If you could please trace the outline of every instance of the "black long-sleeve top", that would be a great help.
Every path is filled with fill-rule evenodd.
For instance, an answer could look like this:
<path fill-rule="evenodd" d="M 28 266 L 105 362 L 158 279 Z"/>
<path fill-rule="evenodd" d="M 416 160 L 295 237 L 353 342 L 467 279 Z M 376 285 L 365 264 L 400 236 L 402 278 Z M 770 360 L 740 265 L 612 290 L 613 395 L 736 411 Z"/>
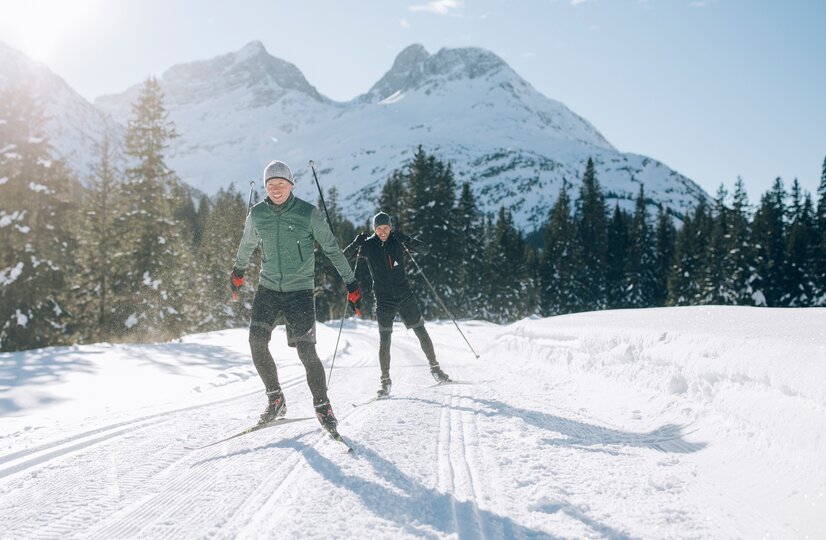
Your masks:
<path fill-rule="evenodd" d="M 392 230 L 386 242 L 382 242 L 377 235 L 373 234 L 362 243 L 360 256 L 366 260 L 373 282 L 373 288 L 377 303 L 385 301 L 399 301 L 412 293 L 405 269 L 404 252 L 405 245 L 411 252 L 427 254 L 430 249 L 423 242 Z M 358 252 L 357 239 L 343 250 L 346 257 L 351 258 Z"/>

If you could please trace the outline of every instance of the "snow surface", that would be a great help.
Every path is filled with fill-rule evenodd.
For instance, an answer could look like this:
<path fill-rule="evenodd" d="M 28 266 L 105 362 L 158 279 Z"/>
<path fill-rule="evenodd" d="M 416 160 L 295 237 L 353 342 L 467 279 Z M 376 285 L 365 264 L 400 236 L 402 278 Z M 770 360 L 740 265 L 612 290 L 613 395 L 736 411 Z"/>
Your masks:
<path fill-rule="evenodd" d="M 392 398 L 357 407 L 378 388 L 378 333 L 374 322 L 346 321 L 329 391 L 343 434 L 356 450 L 353 456 L 323 434 L 314 420 L 267 429 L 198 451 L 183 448 L 215 441 L 254 422 L 266 399 L 249 357 L 245 328 L 188 336 L 177 342 L 146 345 L 91 345 L 0 354 L 0 537 L 9 538 L 629 538 L 826 538 L 826 309 L 695 307 L 609 311 L 521 321 L 505 327 L 471 320 L 459 323 L 481 358 L 475 359 L 451 322 L 427 323 L 443 368 L 455 378 L 475 383 L 434 387 L 414 334 L 397 325 L 393 336 Z M 275 331 L 272 347 L 292 418 L 312 415 L 312 409 L 302 367 L 293 349 L 286 347 L 283 327 Z M 319 355 L 329 367 L 339 323 L 333 322 L 318 327 Z"/>

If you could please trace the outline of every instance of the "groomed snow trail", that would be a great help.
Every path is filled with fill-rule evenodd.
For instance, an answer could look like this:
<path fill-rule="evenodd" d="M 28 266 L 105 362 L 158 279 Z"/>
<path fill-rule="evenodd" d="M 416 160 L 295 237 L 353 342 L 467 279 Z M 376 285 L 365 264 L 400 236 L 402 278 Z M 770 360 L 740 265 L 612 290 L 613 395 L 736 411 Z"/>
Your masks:
<path fill-rule="evenodd" d="M 329 392 L 343 435 L 356 451 L 352 456 L 322 432 L 315 419 L 267 429 L 197 451 L 183 448 L 219 439 L 254 422 L 265 400 L 251 362 L 245 364 L 246 331 L 238 330 L 189 337 L 182 343 L 149 350 L 136 346 L 105 350 L 125 366 L 135 357 L 150 377 L 132 381 L 151 394 L 154 377 L 172 378 L 187 372 L 186 355 L 195 346 L 209 361 L 175 393 L 131 407 L 115 402 L 106 413 L 60 417 L 86 394 L 91 400 L 96 388 L 74 391 L 70 376 L 53 377 L 54 402 L 0 417 L 0 538 L 516 538 L 775 538 L 824 537 L 823 431 L 826 425 L 822 395 L 804 379 L 822 375 L 820 364 L 803 362 L 791 369 L 807 372 L 798 378 L 775 369 L 770 350 L 778 315 L 806 336 L 806 325 L 826 322 L 826 310 L 809 310 L 805 315 L 767 313 L 720 308 L 716 311 L 671 309 L 594 314 L 525 321 L 504 327 L 469 320 L 461 326 L 482 357 L 475 360 L 451 323 L 428 323 L 442 367 L 454 378 L 474 383 L 434 386 L 416 337 L 398 324 L 392 341 L 392 396 L 357 408 L 378 389 L 378 333 L 373 322 L 349 321 L 345 326 Z M 279 329 L 272 344 L 291 417 L 313 415 L 302 367 Z M 319 325 L 319 352 L 328 367 L 338 325 Z M 744 320 L 749 330 L 714 337 L 719 317 Z M 789 345 L 789 352 L 808 356 L 824 350 L 825 338 Z M 46 382 L 32 377 L 8 393 L 18 401 L 28 385 L 38 387 Z M 5 365 L 27 365 L 24 353 L 0 356 Z M 744 361 L 750 341 L 759 335 L 766 341 L 752 344 L 758 363 Z M 166 352 L 161 372 L 148 365 L 157 351 Z M 73 353 L 89 360 L 100 351 L 80 348 Z M 783 413 L 779 419 L 753 409 L 759 405 Z M 47 365 L 58 353 L 28 358 Z"/>

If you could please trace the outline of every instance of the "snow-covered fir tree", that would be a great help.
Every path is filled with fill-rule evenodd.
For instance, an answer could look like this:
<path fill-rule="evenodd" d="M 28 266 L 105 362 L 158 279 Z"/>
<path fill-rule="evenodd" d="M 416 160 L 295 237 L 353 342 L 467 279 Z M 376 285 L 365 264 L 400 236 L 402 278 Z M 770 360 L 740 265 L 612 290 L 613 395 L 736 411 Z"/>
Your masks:
<path fill-rule="evenodd" d="M 71 331 L 67 277 L 75 271 L 73 255 L 75 249 L 70 227 L 76 207 L 73 198 L 80 187 L 64 163 L 52 157 L 49 142 L 44 131 L 44 113 L 36 92 L 26 84 L 9 84 L 0 93 L 0 250 L 0 351 L 10 351 L 28 349 L 64 343 Z"/>
<path fill-rule="evenodd" d="M 403 232 L 407 230 L 405 221 L 406 209 L 405 205 L 408 198 L 408 191 L 406 183 L 407 179 L 401 170 L 395 170 L 386 181 L 382 189 L 378 202 L 378 207 L 377 212 L 382 211 L 388 214 L 393 219 L 393 228 Z M 372 229 L 372 224 L 370 221 L 367 225 L 368 230 Z"/>
<path fill-rule="evenodd" d="M 225 190 L 221 189 L 213 198 L 210 211 L 198 212 L 207 214 L 202 236 L 196 252 L 196 289 L 198 293 L 191 301 L 198 315 L 191 324 L 192 330 L 200 332 L 243 326 L 247 324 L 259 267 L 258 257 L 253 256 L 245 273 L 245 285 L 238 294 L 237 302 L 233 302 L 233 297 L 229 285 L 229 276 L 237 249 L 243 232 L 244 223 L 247 212 L 247 200 L 232 187 Z"/>
<path fill-rule="evenodd" d="M 644 186 L 640 183 L 640 190 L 636 200 L 634 216 L 630 231 L 628 255 L 626 259 L 625 272 L 625 280 L 626 302 L 629 307 L 640 308 L 653 306 L 656 284 L 656 257 L 654 248 L 653 235 L 648 217 Z"/>
<path fill-rule="evenodd" d="M 701 284 L 704 273 L 706 252 L 710 233 L 710 219 L 708 207 L 702 200 L 692 214 L 684 219 L 683 226 L 677 236 L 675 251 L 668 284 L 669 293 L 667 303 L 671 305 L 694 305 L 700 302 L 701 294 Z"/>
<path fill-rule="evenodd" d="M 677 231 L 672 218 L 662 205 L 659 205 L 656 220 L 654 235 L 656 267 L 655 274 L 655 289 L 653 297 L 654 306 L 665 306 L 668 295 L 668 278 L 674 254 Z"/>
<path fill-rule="evenodd" d="M 764 194 L 753 220 L 751 242 L 755 251 L 755 277 L 752 283 L 756 305 L 764 305 L 773 307 L 782 305 L 781 301 L 788 291 L 786 247 L 786 226 L 785 219 L 786 209 L 785 200 L 787 196 L 782 179 L 778 177 L 770 191 Z"/>
<path fill-rule="evenodd" d="M 477 206 L 476 200 L 469 183 L 464 182 L 456 207 L 455 223 L 454 227 L 457 240 L 455 244 L 456 250 L 454 259 L 458 267 L 458 281 L 456 291 L 452 301 L 455 316 L 463 318 L 476 318 L 480 312 L 479 307 L 484 301 L 484 268 L 486 264 L 485 258 L 484 223 L 483 217 Z"/>
<path fill-rule="evenodd" d="M 724 271 L 735 297 L 734 302 L 738 305 L 750 305 L 755 304 L 761 295 L 757 295 L 756 300 L 753 285 L 756 278 L 754 247 L 751 242 L 751 211 L 743 180 L 738 177 L 733 195 L 731 208 L 729 212 L 729 237 Z"/>
<path fill-rule="evenodd" d="M 515 320 L 523 316 L 525 312 L 525 278 L 526 274 L 524 241 L 520 232 L 515 226 L 511 212 L 501 206 L 492 236 L 486 248 L 486 258 L 488 262 L 487 283 L 487 296 L 491 319 L 502 323 Z"/>
<path fill-rule="evenodd" d="M 606 287 L 607 307 L 612 309 L 628 307 L 625 278 L 626 270 L 626 263 L 629 250 L 629 239 L 632 222 L 631 216 L 620 208 L 619 204 L 615 204 L 611 218 L 608 223 L 606 261 Z"/>
<path fill-rule="evenodd" d="M 704 260 L 704 267 L 701 279 L 699 302 L 705 304 L 720 304 L 725 305 L 736 304 L 739 294 L 737 285 L 731 281 L 732 276 L 726 263 L 730 258 L 731 252 L 731 213 L 725 204 L 728 193 L 722 184 L 718 190 L 713 211 L 710 235 Z"/>
<path fill-rule="evenodd" d="M 176 209 L 182 206 L 181 196 L 189 190 L 181 189 L 178 179 L 165 163 L 165 153 L 169 140 L 176 136 L 174 127 L 167 117 L 160 86 L 155 78 L 149 78 L 143 85 L 133 107 L 133 116 L 127 127 L 124 152 L 130 161 L 123 187 L 124 209 L 115 222 L 116 231 L 123 239 L 125 248 L 113 254 L 113 264 L 127 276 L 117 293 L 131 297 L 132 302 L 116 314 L 116 323 L 121 324 L 125 336 L 139 341 L 177 337 L 186 329 L 189 294 L 194 294 L 194 272 L 189 242 L 191 230 L 175 216 Z"/>
<path fill-rule="evenodd" d="M 818 246 L 818 239 L 815 220 L 815 212 L 810 193 L 803 194 L 798 180 L 795 179 L 792 186 L 788 231 L 786 245 L 786 253 L 788 272 L 788 281 L 786 295 L 781 299 L 782 305 L 792 307 L 805 307 L 813 304 L 817 295 L 816 272 L 815 264 Z"/>
<path fill-rule="evenodd" d="M 547 316 L 576 312 L 582 310 L 582 289 L 581 276 L 582 268 L 580 243 L 578 239 L 576 226 L 572 213 L 572 204 L 568 193 L 569 185 L 564 181 L 557 199 L 550 211 L 543 239 L 543 248 L 540 260 L 540 304 L 541 314 Z"/>
<path fill-rule="evenodd" d="M 119 330 L 113 326 L 113 314 L 118 311 L 117 302 L 126 303 L 132 299 L 113 294 L 113 284 L 125 278 L 124 274 L 116 275 L 110 263 L 112 254 L 122 249 L 120 236 L 116 234 L 113 225 L 122 205 L 120 157 L 108 131 L 97 149 L 98 161 L 86 183 L 86 191 L 80 210 L 76 235 L 78 242 L 76 257 L 79 270 L 70 279 L 75 303 L 75 337 L 81 342 L 91 342 L 109 340 Z"/>
<path fill-rule="evenodd" d="M 593 161 L 590 157 L 584 172 L 577 205 L 576 220 L 578 227 L 578 234 L 582 247 L 582 254 L 583 306 L 585 310 L 599 310 L 607 307 L 607 265 L 606 256 L 608 244 L 607 239 L 607 209 L 603 192 L 597 178 Z"/>
<path fill-rule="evenodd" d="M 826 158 L 824 158 L 820 182 L 817 189 L 816 228 L 816 242 L 818 246 L 813 263 L 815 278 L 815 287 L 813 305 L 826 306 Z"/>
<path fill-rule="evenodd" d="M 407 190 L 407 197 L 402 213 L 402 222 L 405 228 L 405 233 L 415 237 L 428 244 L 430 251 L 427 256 L 413 256 L 442 299 L 453 298 L 459 282 L 459 267 L 455 260 L 455 250 L 456 232 L 454 228 L 454 210 L 456 185 L 451 166 L 426 153 L 420 145 L 403 173 Z M 436 299 L 429 294 L 421 304 L 425 316 L 447 316 L 440 308 Z M 427 285 L 420 281 L 419 286 L 426 291 Z"/>

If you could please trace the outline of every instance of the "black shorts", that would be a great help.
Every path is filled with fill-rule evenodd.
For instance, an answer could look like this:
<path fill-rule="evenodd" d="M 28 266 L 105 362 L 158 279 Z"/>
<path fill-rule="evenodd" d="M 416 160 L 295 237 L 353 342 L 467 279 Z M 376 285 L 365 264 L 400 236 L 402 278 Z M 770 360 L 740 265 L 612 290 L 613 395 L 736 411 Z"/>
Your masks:
<path fill-rule="evenodd" d="M 405 296 L 401 301 L 386 301 L 378 298 L 377 302 L 376 313 L 380 332 L 392 332 L 394 320 L 397 312 L 408 329 L 424 326 L 424 322 L 421 311 L 412 294 Z"/>
<path fill-rule="evenodd" d="M 266 336 L 268 340 L 275 326 L 285 322 L 288 345 L 294 347 L 297 342 L 305 342 L 316 343 L 315 312 L 313 290 L 290 292 L 278 292 L 259 286 L 254 297 L 251 314 L 250 335 Z"/>

